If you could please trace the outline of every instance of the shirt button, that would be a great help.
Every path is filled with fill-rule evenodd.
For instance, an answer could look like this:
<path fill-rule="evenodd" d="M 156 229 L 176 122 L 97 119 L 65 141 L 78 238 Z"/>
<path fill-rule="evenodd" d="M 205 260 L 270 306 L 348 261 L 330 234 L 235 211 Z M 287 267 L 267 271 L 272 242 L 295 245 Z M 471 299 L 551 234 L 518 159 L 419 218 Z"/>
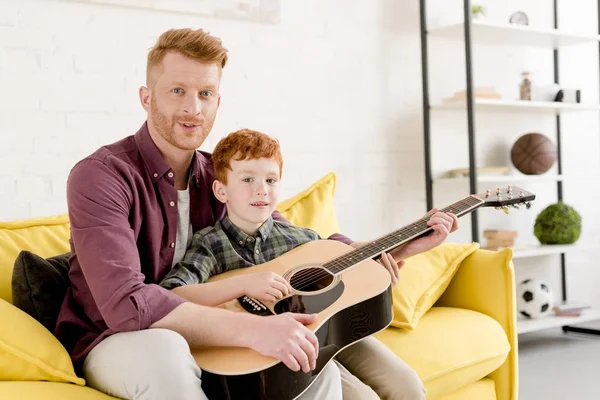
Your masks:
<path fill-rule="evenodd" d="M 257 250 L 259 249 L 255 250 L 255 254 L 259 255 L 257 254 L 259 254 L 259 250 Z"/>
<path fill-rule="evenodd" d="M 155 172 L 153 175 L 154 178 L 157 178 L 158 176 L 157 172 L 156 174 Z"/>
<path fill-rule="evenodd" d="M 244 243 L 241 239 L 239 242 L 240 245 L 243 245 Z"/>
<path fill-rule="evenodd" d="M 171 172 L 170 172 L 167 174 L 169 178 L 173 178 L 174 174 Z"/>
<path fill-rule="evenodd" d="M 170 245 L 171 248 L 174 248 L 175 247 L 175 243 L 173 241 Z"/>
<path fill-rule="evenodd" d="M 252 240 L 251 236 L 250 238 L 249 236 L 246 240 L 247 242 L 251 242 Z"/>
<path fill-rule="evenodd" d="M 168 204 L 172 207 L 176 206 L 174 205 L 176 204 L 172 201 Z"/>

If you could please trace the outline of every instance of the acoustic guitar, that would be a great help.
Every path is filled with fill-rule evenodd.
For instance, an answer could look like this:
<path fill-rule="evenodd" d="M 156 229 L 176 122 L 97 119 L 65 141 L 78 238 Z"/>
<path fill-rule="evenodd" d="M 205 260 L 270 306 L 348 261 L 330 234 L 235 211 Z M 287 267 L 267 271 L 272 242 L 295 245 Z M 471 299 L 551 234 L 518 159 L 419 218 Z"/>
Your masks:
<path fill-rule="evenodd" d="M 198 365 L 203 370 L 202 381 L 204 390 L 210 400 L 223 399 L 240 400 L 257 399 L 290 400 L 298 397 L 313 383 L 327 363 L 339 352 L 354 343 L 386 328 L 392 322 L 391 281 L 388 271 L 375 261 L 380 255 L 419 237 L 429 234 L 433 230 L 423 218 L 378 239 L 358 249 L 338 241 L 326 240 L 308 242 L 269 262 L 248 268 L 235 270 L 211 277 L 208 281 L 215 281 L 239 275 L 270 271 L 281 275 L 288 281 L 292 291 L 290 295 L 274 304 L 263 302 L 244 296 L 219 306 L 234 311 L 266 316 L 288 312 L 318 314 L 318 320 L 307 327 L 315 333 L 319 341 L 320 347 L 315 370 L 307 373 L 292 371 L 279 361 L 248 348 L 230 347 L 198 347 L 191 350 Z M 458 217 L 465 215 L 480 207 L 497 207 L 507 212 L 509 207 L 529 207 L 535 195 L 519 188 L 509 187 L 469 196 L 441 210 L 445 212 L 453 213 Z"/>

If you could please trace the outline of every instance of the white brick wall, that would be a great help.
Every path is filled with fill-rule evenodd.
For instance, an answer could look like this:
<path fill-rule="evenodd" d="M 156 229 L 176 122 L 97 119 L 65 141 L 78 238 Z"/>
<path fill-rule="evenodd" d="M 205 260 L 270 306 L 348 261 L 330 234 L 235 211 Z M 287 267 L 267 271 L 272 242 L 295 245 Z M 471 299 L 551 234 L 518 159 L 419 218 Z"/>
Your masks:
<path fill-rule="evenodd" d="M 232 57 L 223 77 L 222 106 L 213 132 L 203 147 L 210 151 L 219 138 L 240 126 L 262 130 L 281 139 L 285 160 L 284 197 L 289 197 L 332 169 L 339 173 L 337 205 L 343 231 L 356 239 L 366 239 L 385 232 L 425 211 L 423 201 L 419 66 L 416 62 L 405 63 L 406 57 L 418 57 L 418 10 L 412 6 L 397 10 L 410 25 L 401 32 L 386 32 L 384 5 L 367 1 L 297 2 L 282 1 L 280 25 L 264 25 L 247 22 L 55 0 L 1 0 L 0 5 L 0 88 L 0 220 L 19 219 L 65 212 L 65 182 L 71 165 L 103 144 L 112 142 L 135 132 L 145 117 L 137 99 L 137 88 L 144 83 L 145 54 L 161 32 L 172 27 L 202 27 L 222 38 Z M 398 202 L 412 194 L 418 198 L 387 218 L 383 208 L 390 201 Z M 387 60 L 385 51 L 396 46 L 382 41 L 383 37 L 404 42 L 404 49 L 393 49 L 394 59 Z M 394 88 L 386 82 L 393 74 Z M 411 101 L 410 111 L 401 110 Z"/>
<path fill-rule="evenodd" d="M 95 5 L 61 0 L 0 0 L 0 220 L 20 219 L 65 212 L 65 180 L 73 164 L 100 146 L 134 133 L 146 117 L 138 102 L 137 90 L 144 82 L 146 52 L 162 31 L 175 27 L 201 27 L 222 38 L 231 55 L 222 82 L 222 104 L 215 127 L 203 148 L 210 151 L 221 136 L 241 127 L 256 128 L 279 138 L 285 154 L 284 197 L 290 197 L 332 169 L 338 172 L 337 210 L 343 232 L 359 241 L 371 238 L 413 220 L 425 211 L 422 130 L 419 31 L 417 2 L 396 1 L 340 0 L 281 0 L 281 24 L 270 25 L 165 12 Z M 476 47 L 475 84 L 495 84 L 503 94 L 513 95 L 524 59 L 537 68 L 536 77 L 551 80 L 551 59 L 537 58 L 524 51 L 510 52 L 502 59 L 494 48 L 486 51 Z M 431 66 L 432 101 L 464 88 L 462 44 L 431 43 Z M 498 158 L 499 145 L 519 135 L 519 130 L 547 128 L 546 122 L 489 117 L 477 121 L 481 165 Z M 453 134 L 465 140 L 465 117 L 459 114 L 442 118 L 437 113 L 433 122 L 436 133 L 434 172 L 467 166 L 464 144 L 455 152 L 444 151 L 444 143 L 455 143 Z M 598 167 L 598 115 L 576 122 L 565 143 L 567 169 L 577 174 L 579 153 L 585 149 L 588 169 Z M 571 85 L 580 85 L 597 102 L 597 55 L 590 60 L 576 51 L 560 68 Z M 525 4 L 517 0 L 502 2 L 482 0 L 491 19 L 524 7 L 534 26 L 551 26 L 550 2 L 539 0 Z M 561 2 L 561 26 L 595 33 L 595 1 Z M 585 185 L 568 183 L 566 198 L 576 203 L 584 218 L 584 229 L 590 241 L 600 233 L 593 222 L 600 216 L 594 201 L 599 198 L 596 184 L 590 197 L 572 194 L 591 192 Z M 430 0 L 429 15 L 432 21 L 461 16 L 462 1 Z M 585 251 L 574 257 L 574 284 L 588 278 L 598 251 Z M 502 220 L 499 227 L 522 226 L 526 238 L 535 212 Z M 435 198 L 440 207 L 465 195 L 466 187 L 435 187 L 449 196 Z M 470 240 L 469 219 L 465 218 L 454 240 Z M 600 304 L 598 295 L 587 289 L 581 295 Z M 553 201 L 545 194 L 539 204 Z M 569 68 L 582 68 L 568 74 Z"/>

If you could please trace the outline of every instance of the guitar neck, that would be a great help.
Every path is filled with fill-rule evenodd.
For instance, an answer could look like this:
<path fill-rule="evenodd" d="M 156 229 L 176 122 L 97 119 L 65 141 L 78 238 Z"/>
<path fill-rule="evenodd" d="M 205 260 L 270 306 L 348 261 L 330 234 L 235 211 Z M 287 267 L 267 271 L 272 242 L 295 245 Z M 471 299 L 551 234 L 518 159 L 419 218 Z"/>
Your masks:
<path fill-rule="evenodd" d="M 338 274 L 365 260 L 375 258 L 379 256 L 384 252 L 390 251 L 402 245 L 431 231 L 432 229 L 427 223 L 427 219 L 420 219 L 402 228 L 375 240 L 360 248 L 356 249 L 323 264 L 323 267 L 333 274 Z M 484 204 L 483 200 L 474 196 L 469 196 L 451 205 L 440 210 L 441 211 L 455 214 L 458 217 L 468 214 Z"/>

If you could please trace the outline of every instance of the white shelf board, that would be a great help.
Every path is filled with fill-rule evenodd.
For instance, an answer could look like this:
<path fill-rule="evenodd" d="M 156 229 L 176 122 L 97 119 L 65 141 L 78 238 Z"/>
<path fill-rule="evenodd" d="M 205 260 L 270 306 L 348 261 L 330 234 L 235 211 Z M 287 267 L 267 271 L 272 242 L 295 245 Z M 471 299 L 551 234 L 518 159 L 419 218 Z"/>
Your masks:
<path fill-rule="evenodd" d="M 600 311 L 591 309 L 587 309 L 582 312 L 581 316 L 577 317 L 556 316 L 552 315 L 541 319 L 517 319 L 517 330 L 518 334 L 528 333 L 567 325 L 573 325 L 596 320 L 600 320 Z"/>
<path fill-rule="evenodd" d="M 547 181 L 561 181 L 565 179 L 563 175 L 550 174 L 534 175 L 515 175 L 511 174 L 509 175 L 479 175 L 477 178 L 477 182 L 484 183 L 504 183 L 511 184 L 515 182 L 524 182 Z M 469 177 L 443 177 L 434 179 L 435 182 L 448 182 L 465 183 L 469 181 Z"/>
<path fill-rule="evenodd" d="M 508 111 L 513 112 L 542 113 L 557 114 L 563 112 L 586 111 L 596 111 L 600 110 L 600 105 L 594 104 L 570 103 L 515 100 L 492 99 L 480 98 L 475 98 L 474 103 L 476 108 L 486 111 Z M 466 108 L 466 101 L 459 101 L 455 102 L 430 105 L 432 109 L 447 110 L 461 110 Z"/>
<path fill-rule="evenodd" d="M 568 245 L 541 245 L 519 246 L 515 246 L 513 249 L 513 259 L 525 258 L 564 253 L 575 250 L 578 246 L 574 244 Z"/>
<path fill-rule="evenodd" d="M 555 49 L 564 46 L 600 41 L 600 35 L 592 34 L 571 33 L 553 29 L 543 29 L 525 26 L 493 22 L 482 19 L 473 19 L 471 25 L 471 36 L 473 42 L 483 42 L 501 45 L 516 45 L 537 47 Z M 455 24 L 433 28 L 429 30 L 428 34 L 437 36 L 455 38 L 464 38 L 464 23 L 460 22 Z"/>

